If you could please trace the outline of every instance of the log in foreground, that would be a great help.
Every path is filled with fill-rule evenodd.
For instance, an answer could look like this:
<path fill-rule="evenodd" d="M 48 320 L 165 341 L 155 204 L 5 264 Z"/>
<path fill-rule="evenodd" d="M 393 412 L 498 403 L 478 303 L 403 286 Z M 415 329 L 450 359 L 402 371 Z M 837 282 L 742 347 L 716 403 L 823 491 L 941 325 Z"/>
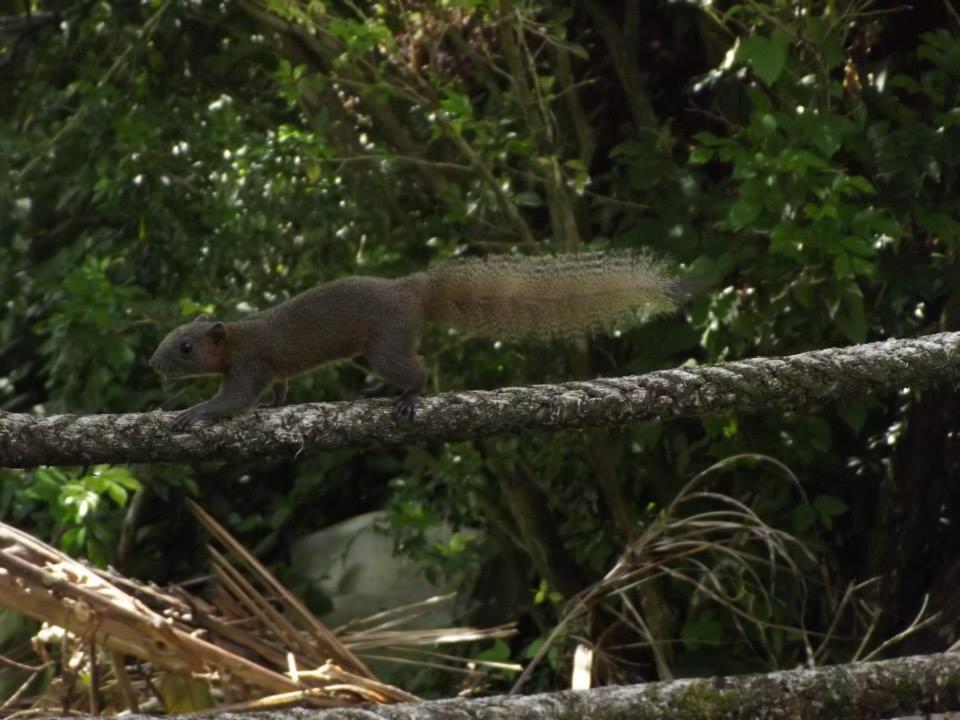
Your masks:
<path fill-rule="evenodd" d="M 493 720 L 591 718 L 610 720 L 649 720 L 665 718 L 680 720 L 784 720 L 808 720 L 831 718 L 874 718 L 948 712 L 960 708 L 960 652 L 865 663 L 776 672 L 768 674 L 685 680 L 524 696 L 502 696 L 470 700 L 461 698 L 413 704 L 387 705 L 317 711 L 307 710 L 274 711 L 268 714 L 271 720 L 416 720 Z M 239 719 L 253 716 L 219 713 L 206 717 Z M 130 714 L 127 720 L 146 720 L 151 716 Z"/>
<path fill-rule="evenodd" d="M 658 421 L 720 413 L 747 412 L 768 408 L 799 408 L 813 403 L 892 391 L 960 377 L 960 333 L 942 333 L 909 340 L 893 340 L 803 353 L 786 357 L 758 358 L 698 367 L 685 367 L 635 376 L 435 395 L 422 398 L 416 421 L 398 424 L 392 417 L 390 400 L 306 404 L 258 411 L 234 419 L 174 433 L 170 428 L 176 414 L 171 412 L 36 417 L 24 414 L 0 413 L 0 466 L 79 465 L 106 463 L 183 462 L 249 459 L 259 457 L 290 458 L 324 451 L 381 445 L 439 442 L 531 431 L 612 425 L 635 421 Z"/>

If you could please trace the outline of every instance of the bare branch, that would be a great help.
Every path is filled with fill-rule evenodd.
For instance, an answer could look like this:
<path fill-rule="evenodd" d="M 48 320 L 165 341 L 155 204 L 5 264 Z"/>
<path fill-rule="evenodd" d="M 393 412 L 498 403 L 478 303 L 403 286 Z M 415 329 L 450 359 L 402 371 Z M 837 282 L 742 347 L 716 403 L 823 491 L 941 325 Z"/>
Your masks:
<path fill-rule="evenodd" d="M 393 421 L 388 400 L 309 404 L 259 411 L 221 423 L 199 426 L 183 434 L 170 431 L 175 414 L 167 412 L 115 415 L 59 415 L 41 418 L 24 414 L 0 413 L 0 467 L 27 467 L 45 464 L 236 461 L 259 457 L 292 457 L 337 449 L 397 444 L 441 442 L 533 431 L 568 429 L 778 408 L 800 408 L 814 403 L 899 390 L 905 387 L 960 378 L 960 333 L 943 333 L 910 340 L 895 340 L 815 351 L 786 357 L 758 358 L 700 367 L 686 367 L 635 376 L 446 394 L 424 398 L 416 421 L 407 423 Z"/>
<path fill-rule="evenodd" d="M 901 658 L 879 662 L 782 671 L 761 675 L 693 679 L 523 696 L 503 696 L 472 700 L 459 698 L 432 702 L 316 711 L 309 715 L 316 720 L 440 720 L 445 718 L 497 720 L 511 718 L 596 718 L 642 720 L 662 717 L 721 720 L 747 717 L 762 720 L 787 717 L 801 720 L 830 717 L 888 717 L 947 711 L 960 705 L 960 653 Z M 304 717 L 303 712 L 273 713 L 275 719 Z M 143 720 L 151 716 L 128 714 L 128 720 Z"/>

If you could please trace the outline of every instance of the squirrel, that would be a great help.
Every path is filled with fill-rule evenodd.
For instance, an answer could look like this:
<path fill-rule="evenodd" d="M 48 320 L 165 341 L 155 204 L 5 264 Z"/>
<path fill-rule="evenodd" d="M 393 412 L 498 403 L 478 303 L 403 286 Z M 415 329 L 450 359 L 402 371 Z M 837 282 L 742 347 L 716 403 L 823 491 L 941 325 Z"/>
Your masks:
<path fill-rule="evenodd" d="M 393 408 L 396 420 L 412 419 L 427 375 L 416 354 L 422 330 L 428 322 L 486 337 L 503 338 L 574 336 L 609 329 L 627 322 L 674 310 L 689 293 L 687 281 L 671 274 L 663 260 L 647 252 L 619 251 L 533 256 L 497 256 L 448 260 L 423 271 L 395 279 L 361 276 L 348 277 L 321 284 L 275 306 L 234 322 L 222 322 L 203 315 L 171 331 L 161 342 L 148 364 L 164 377 L 174 378 L 216 374 L 223 376 L 219 394 L 180 413 L 172 428 L 182 431 L 198 419 L 231 417 L 249 411 L 272 383 L 276 405 L 286 400 L 286 380 L 333 360 L 363 355 L 374 372 L 402 391 Z"/>

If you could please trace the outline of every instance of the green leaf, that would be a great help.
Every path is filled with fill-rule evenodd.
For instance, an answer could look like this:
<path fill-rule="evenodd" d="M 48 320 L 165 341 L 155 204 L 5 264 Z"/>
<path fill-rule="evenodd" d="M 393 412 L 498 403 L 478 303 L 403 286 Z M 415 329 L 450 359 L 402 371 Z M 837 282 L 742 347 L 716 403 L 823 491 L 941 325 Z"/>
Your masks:
<path fill-rule="evenodd" d="M 589 52 L 581 45 L 574 43 L 568 43 L 567 48 L 569 51 L 577 57 L 585 61 L 590 59 Z"/>
<path fill-rule="evenodd" d="M 849 506 L 845 502 L 839 498 L 831 495 L 824 494 L 816 497 L 813 502 L 813 506 L 819 517 L 820 521 L 825 527 L 829 529 L 833 527 L 833 519 L 844 514 L 849 510 Z"/>
<path fill-rule="evenodd" d="M 558 603 L 562 600 L 562 596 L 558 592 L 550 590 L 545 580 L 541 580 L 540 584 L 535 594 L 534 599 L 534 604 L 543 604 L 549 601 L 554 604 Z"/>
<path fill-rule="evenodd" d="M 50 503 L 56 501 L 60 496 L 65 477 L 59 469 L 53 468 L 42 468 L 35 471 L 31 480 L 24 494 L 30 498 Z"/>
<path fill-rule="evenodd" d="M 498 662 L 502 663 L 510 660 L 510 646 L 502 639 L 496 639 L 491 646 L 483 650 L 472 655 L 473 659 L 490 662 Z"/>
<path fill-rule="evenodd" d="M 728 219 L 731 225 L 735 230 L 749 225 L 759 216 L 762 211 L 762 205 L 758 200 L 747 197 L 740 197 L 730 208 L 728 212 Z"/>
<path fill-rule="evenodd" d="M 875 195 L 877 191 L 875 187 L 865 178 L 859 175 L 854 175 L 846 178 L 846 184 L 855 189 L 865 194 Z"/>
<path fill-rule="evenodd" d="M 876 254 L 874 248 L 861 237 L 851 235 L 847 235 L 840 238 L 840 245 L 843 250 L 853 255 L 865 258 L 873 258 Z"/>
<path fill-rule="evenodd" d="M 809 309 L 813 307 L 814 303 L 814 288 L 808 283 L 798 282 L 790 285 L 790 292 L 792 297 L 804 308 Z"/>
<path fill-rule="evenodd" d="M 867 322 L 864 310 L 862 293 L 856 284 L 848 284 L 843 288 L 840 306 L 835 318 L 836 324 L 848 339 L 855 343 L 861 343 L 866 339 L 867 329 Z M 839 256 L 843 259 L 847 256 Z"/>
<path fill-rule="evenodd" d="M 849 507 L 844 501 L 837 497 L 825 494 L 816 497 L 813 503 L 814 507 L 822 514 L 832 516 L 838 516 L 844 514 L 848 511 Z"/>
<path fill-rule="evenodd" d="M 806 137 L 808 142 L 814 145 L 823 157 L 828 158 L 833 156 L 843 145 L 846 138 L 857 131 L 855 124 L 847 118 L 836 115 L 807 113 L 797 116 L 794 120 L 798 130 Z"/>
<path fill-rule="evenodd" d="M 118 507 L 124 507 L 126 504 L 128 496 L 127 490 L 117 483 L 109 482 L 106 486 L 106 492 Z"/>
<path fill-rule="evenodd" d="M 694 134 L 693 138 L 703 145 L 714 146 L 732 146 L 736 144 L 735 141 L 729 138 L 721 137 L 717 136 L 712 133 L 706 131 L 702 131 Z"/>
<path fill-rule="evenodd" d="M 200 314 L 215 315 L 215 309 L 213 305 L 209 303 L 204 306 L 188 298 L 182 298 L 179 303 L 180 317 L 193 318 Z"/>
<path fill-rule="evenodd" d="M 80 526 L 76 526 L 64 532 L 60 539 L 60 547 L 72 553 L 80 553 L 86 541 L 87 535 L 86 527 Z"/>
<path fill-rule="evenodd" d="M 709 162 L 717 154 L 715 149 L 703 146 L 696 146 L 690 153 L 689 158 L 689 162 L 693 164 L 703 164 Z"/>
<path fill-rule="evenodd" d="M 685 623 L 681 632 L 681 637 L 685 645 L 690 649 L 695 650 L 703 642 L 716 643 L 724 639 L 724 628 L 713 611 L 708 610 L 699 614 L 694 618 Z"/>
<path fill-rule="evenodd" d="M 787 46 L 782 40 L 758 36 L 754 36 L 745 39 L 740 43 L 737 53 L 737 57 L 740 61 L 750 65 L 756 74 L 768 85 L 772 85 L 779 77 L 783 70 L 787 55 Z"/>
<path fill-rule="evenodd" d="M 472 116 L 472 107 L 468 97 L 451 89 L 447 89 L 446 95 L 441 101 L 441 106 L 450 114 L 451 118 L 468 119 Z"/>
<path fill-rule="evenodd" d="M 832 264 L 833 275 L 837 279 L 842 280 L 852 278 L 855 274 L 853 270 L 852 258 L 848 255 L 844 254 L 838 254 L 833 257 Z"/>
<path fill-rule="evenodd" d="M 798 227 L 792 224 L 782 223 L 775 226 L 771 232 L 770 252 L 776 254 L 780 254 L 793 257 L 801 257 L 804 238 Z"/>
<path fill-rule="evenodd" d="M 537 193 L 530 191 L 522 192 L 515 195 L 514 198 L 515 203 L 520 206 L 533 207 L 540 207 L 543 203 L 541 198 Z"/>
<path fill-rule="evenodd" d="M 839 404 L 839 415 L 855 434 L 860 432 L 864 425 L 866 418 L 866 402 L 860 398 L 855 398 Z"/>
<path fill-rule="evenodd" d="M 543 637 L 538 637 L 531 642 L 521 651 L 521 659 L 532 659 L 539 653 L 545 641 Z"/>
<path fill-rule="evenodd" d="M 807 533 L 815 521 L 817 516 L 816 511 L 808 504 L 804 503 L 795 507 L 791 514 L 791 523 L 794 533 L 801 535 Z"/>

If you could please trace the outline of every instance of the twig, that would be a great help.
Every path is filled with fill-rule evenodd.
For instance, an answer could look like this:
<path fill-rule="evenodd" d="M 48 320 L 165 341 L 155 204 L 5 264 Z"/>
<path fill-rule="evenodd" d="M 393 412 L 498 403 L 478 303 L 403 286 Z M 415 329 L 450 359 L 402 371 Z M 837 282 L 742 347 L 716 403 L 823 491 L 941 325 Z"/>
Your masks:
<path fill-rule="evenodd" d="M 926 619 L 921 621 L 921 618 L 926 611 L 929 600 L 929 594 L 925 594 L 920 609 L 912 622 L 902 631 L 884 641 L 871 652 L 866 655 L 862 660 L 863 662 L 871 661 L 889 647 L 915 633 L 935 621 L 939 617 L 940 613 L 934 613 Z"/>
<path fill-rule="evenodd" d="M 133 687 L 126 669 L 124 654 L 114 651 L 110 653 L 111 661 L 120 691 L 127 709 L 133 713 L 139 712 L 139 704 L 136 693 Z"/>
<path fill-rule="evenodd" d="M 36 673 L 44 670 L 47 664 L 36 666 L 28 665 L 14 660 L 3 655 L 0 655 L 0 665 L 3 665 L 13 669 Z"/>
<path fill-rule="evenodd" d="M 0 712 L 15 705 L 40 674 L 42 672 L 43 668 L 35 672 L 29 677 L 6 699 L 0 704 Z"/>

